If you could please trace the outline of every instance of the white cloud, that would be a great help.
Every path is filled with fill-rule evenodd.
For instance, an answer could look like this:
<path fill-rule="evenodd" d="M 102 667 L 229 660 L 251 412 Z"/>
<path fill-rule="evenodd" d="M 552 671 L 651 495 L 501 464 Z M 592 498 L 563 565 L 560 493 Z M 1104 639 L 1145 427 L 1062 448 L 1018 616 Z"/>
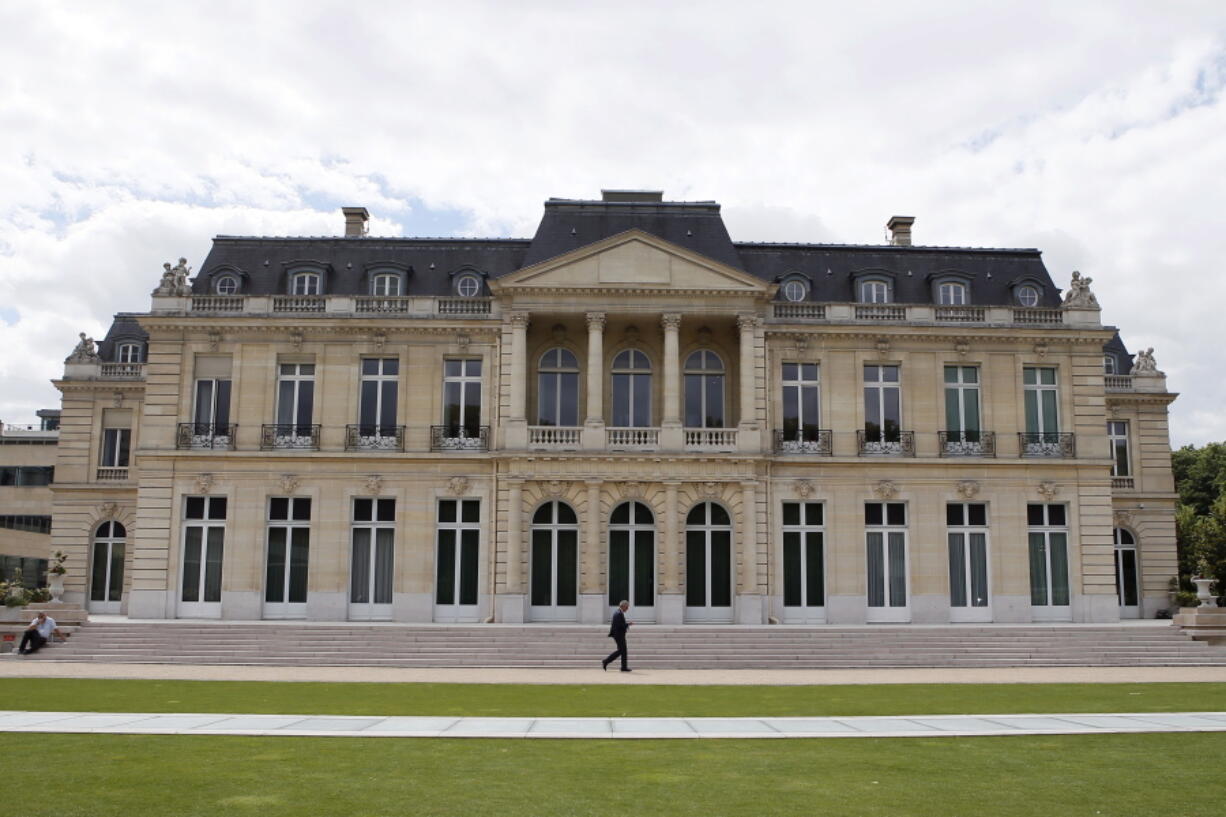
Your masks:
<path fill-rule="evenodd" d="M 0 417 L 18 420 L 57 397 L 47 384 L 82 329 L 101 334 L 114 311 L 141 311 L 163 261 L 185 255 L 198 266 L 214 233 L 336 233 L 339 204 L 365 204 L 376 218 L 375 232 L 397 232 L 424 210 L 462 214 L 461 234 L 531 236 L 547 196 L 589 196 L 603 187 L 662 187 L 670 197 L 722 201 L 734 239 L 875 242 L 891 213 L 915 214 L 917 241 L 940 244 L 1040 247 L 1058 284 L 1075 268 L 1093 277 L 1106 322 L 1121 326 L 1130 349 L 1153 345 L 1180 398 L 1172 410 L 1175 442 L 1226 439 L 1215 350 L 1224 345 L 1216 257 L 1226 171 L 1226 7 L 1216 2 L 1036 2 L 970 3 L 632 2 L 604 5 L 558 3 L 227 2 L 50 3 L 0 6 L 0 301 L 21 320 L 0 320 Z"/>

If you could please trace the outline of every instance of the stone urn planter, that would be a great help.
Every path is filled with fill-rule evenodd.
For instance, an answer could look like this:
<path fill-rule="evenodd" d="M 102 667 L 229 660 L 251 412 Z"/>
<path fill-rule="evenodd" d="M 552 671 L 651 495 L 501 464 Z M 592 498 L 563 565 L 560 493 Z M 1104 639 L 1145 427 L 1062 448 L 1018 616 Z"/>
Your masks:
<path fill-rule="evenodd" d="M 1197 587 L 1197 597 L 1200 602 L 1199 607 L 1203 608 L 1216 606 L 1216 599 L 1210 592 L 1210 588 L 1214 582 L 1214 578 L 1195 578 L 1191 580 Z"/>
<path fill-rule="evenodd" d="M 64 591 L 64 573 L 49 573 L 48 578 L 48 585 L 51 595 L 51 601 L 57 603 L 62 603 L 61 597 Z"/>

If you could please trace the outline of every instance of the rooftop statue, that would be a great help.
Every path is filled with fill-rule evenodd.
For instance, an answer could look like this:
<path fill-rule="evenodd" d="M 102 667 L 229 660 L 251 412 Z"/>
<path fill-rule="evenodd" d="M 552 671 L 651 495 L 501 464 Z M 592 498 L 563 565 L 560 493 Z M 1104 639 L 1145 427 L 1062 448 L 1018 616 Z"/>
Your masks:
<path fill-rule="evenodd" d="M 1092 281 L 1090 277 L 1082 277 L 1079 271 L 1073 271 L 1071 278 L 1069 290 L 1066 295 L 1064 301 L 1064 307 L 1099 309 L 1100 306 L 1096 298 L 1089 288 Z"/>
<path fill-rule="evenodd" d="M 1132 374 L 1137 375 L 1143 375 L 1156 376 L 1164 374 L 1157 369 L 1155 359 L 1153 354 L 1154 349 L 1151 347 L 1136 353 L 1132 369 Z"/>
<path fill-rule="evenodd" d="M 172 268 L 169 262 L 164 263 L 162 276 L 158 286 L 151 295 L 158 296 L 184 296 L 192 294 L 187 278 L 191 270 L 186 264 L 186 259 L 181 257 L 177 265 Z"/>
<path fill-rule="evenodd" d="M 79 335 L 80 340 L 69 356 L 65 359 L 65 363 L 100 363 L 94 340 L 82 332 Z"/>

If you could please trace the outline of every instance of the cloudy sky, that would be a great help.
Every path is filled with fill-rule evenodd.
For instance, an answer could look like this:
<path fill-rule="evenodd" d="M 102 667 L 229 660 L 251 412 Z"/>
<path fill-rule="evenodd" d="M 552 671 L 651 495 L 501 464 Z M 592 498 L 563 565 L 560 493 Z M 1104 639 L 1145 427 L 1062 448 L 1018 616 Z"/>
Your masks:
<path fill-rule="evenodd" d="M 369 207 L 374 234 L 531 236 L 547 196 L 597 197 L 601 187 L 659 187 L 672 199 L 718 199 L 734 239 L 876 243 L 890 214 L 914 214 L 917 244 L 1039 247 L 1059 286 L 1075 268 L 1092 277 L 1105 322 L 1119 326 L 1131 351 L 1151 345 L 1172 389 L 1183 393 L 1171 411 L 1174 444 L 1226 440 L 1226 393 L 1218 354 L 1226 345 L 1226 269 L 1220 269 L 1226 206 L 1226 2 L 1185 0 L 1158 2 L 719 2 L 398 2 L 358 1 L 62 2 L 0 3 L 0 420 L 31 423 L 35 409 L 59 404 L 51 385 L 80 330 L 101 337 L 115 311 L 146 311 L 163 262 L 185 256 L 198 267 L 214 234 L 337 234 L 342 204 Z"/>

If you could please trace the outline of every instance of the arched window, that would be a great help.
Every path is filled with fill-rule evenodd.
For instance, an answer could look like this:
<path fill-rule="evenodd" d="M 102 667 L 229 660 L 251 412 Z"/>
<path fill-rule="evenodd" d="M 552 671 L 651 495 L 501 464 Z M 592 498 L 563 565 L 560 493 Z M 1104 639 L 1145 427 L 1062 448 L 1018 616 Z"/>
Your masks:
<path fill-rule="evenodd" d="M 730 517 L 724 506 L 711 502 L 702 502 L 690 510 L 686 522 L 686 592 L 687 616 L 690 620 L 731 621 L 732 589 L 732 530 Z"/>
<path fill-rule="evenodd" d="M 237 277 L 233 275 L 222 275 L 217 278 L 214 284 L 214 289 L 216 294 L 225 296 L 237 294 L 239 287 L 239 282 Z"/>
<path fill-rule="evenodd" d="M 578 403 L 579 369 L 577 359 L 573 353 L 563 347 L 547 350 L 540 360 L 538 370 L 538 399 L 537 424 L 544 426 L 578 426 Z"/>
<path fill-rule="evenodd" d="M 118 344 L 116 351 L 116 362 L 123 363 L 141 363 L 141 344 L 137 343 L 126 342 Z"/>
<path fill-rule="evenodd" d="M 570 505 L 560 501 L 550 501 L 540 506 L 532 516 L 530 564 L 530 595 L 533 619 L 575 619 L 577 610 L 578 555 L 578 528 L 577 517 Z"/>
<path fill-rule="evenodd" d="M 1027 284 L 1019 287 L 1016 291 L 1016 297 L 1020 305 L 1026 307 L 1034 307 L 1038 305 L 1040 294 L 1038 289 L 1034 285 Z"/>
<path fill-rule="evenodd" d="M 296 273 L 291 280 L 291 294 L 298 296 L 310 296 L 319 295 L 321 291 L 321 277 L 318 273 L 310 272 Z"/>
<path fill-rule="evenodd" d="M 655 566 L 655 539 L 654 516 L 648 506 L 642 502 L 630 501 L 618 505 L 610 516 L 609 535 L 609 570 L 608 603 L 610 607 L 617 606 L 621 600 L 628 600 L 641 618 L 644 608 L 654 607 Z"/>
<path fill-rule="evenodd" d="M 725 370 L 721 359 L 715 352 L 707 350 L 697 350 L 686 359 L 684 375 L 685 403 L 685 415 L 684 426 L 692 428 L 725 428 L 724 403 L 724 390 Z"/>
<path fill-rule="evenodd" d="M 393 273 L 383 273 L 373 276 L 372 281 L 372 295 L 379 296 L 393 297 L 401 295 L 401 279 L 400 275 Z"/>
<path fill-rule="evenodd" d="M 455 282 L 455 291 L 459 296 L 469 298 L 478 296 L 481 291 L 481 280 L 476 274 L 466 274 L 458 277 Z"/>
<path fill-rule="evenodd" d="M 1114 528 L 1116 582 L 1118 602 L 1121 608 L 1138 608 L 1139 571 L 1135 538 L 1131 532 L 1122 528 Z"/>
<path fill-rule="evenodd" d="M 869 280 L 861 283 L 861 296 L 860 301 L 863 303 L 889 303 L 889 286 L 887 282 L 880 280 Z"/>
<path fill-rule="evenodd" d="M 943 305 L 960 306 L 967 304 L 967 289 L 965 284 L 957 282 L 945 282 L 938 285 L 938 304 Z"/>
<path fill-rule="evenodd" d="M 124 562 L 126 539 L 126 528 L 118 521 L 107 521 L 100 524 L 95 532 L 91 558 L 89 609 L 99 613 L 119 613 L 124 579 Z"/>
<path fill-rule="evenodd" d="M 781 288 L 782 295 L 785 300 L 792 302 L 799 302 L 805 300 L 808 293 L 808 289 L 804 281 L 798 278 L 793 278 L 786 281 Z"/>
<path fill-rule="evenodd" d="M 612 371 L 613 427 L 651 427 L 651 364 L 645 354 L 635 349 L 629 349 L 619 353 L 613 360 Z"/>

